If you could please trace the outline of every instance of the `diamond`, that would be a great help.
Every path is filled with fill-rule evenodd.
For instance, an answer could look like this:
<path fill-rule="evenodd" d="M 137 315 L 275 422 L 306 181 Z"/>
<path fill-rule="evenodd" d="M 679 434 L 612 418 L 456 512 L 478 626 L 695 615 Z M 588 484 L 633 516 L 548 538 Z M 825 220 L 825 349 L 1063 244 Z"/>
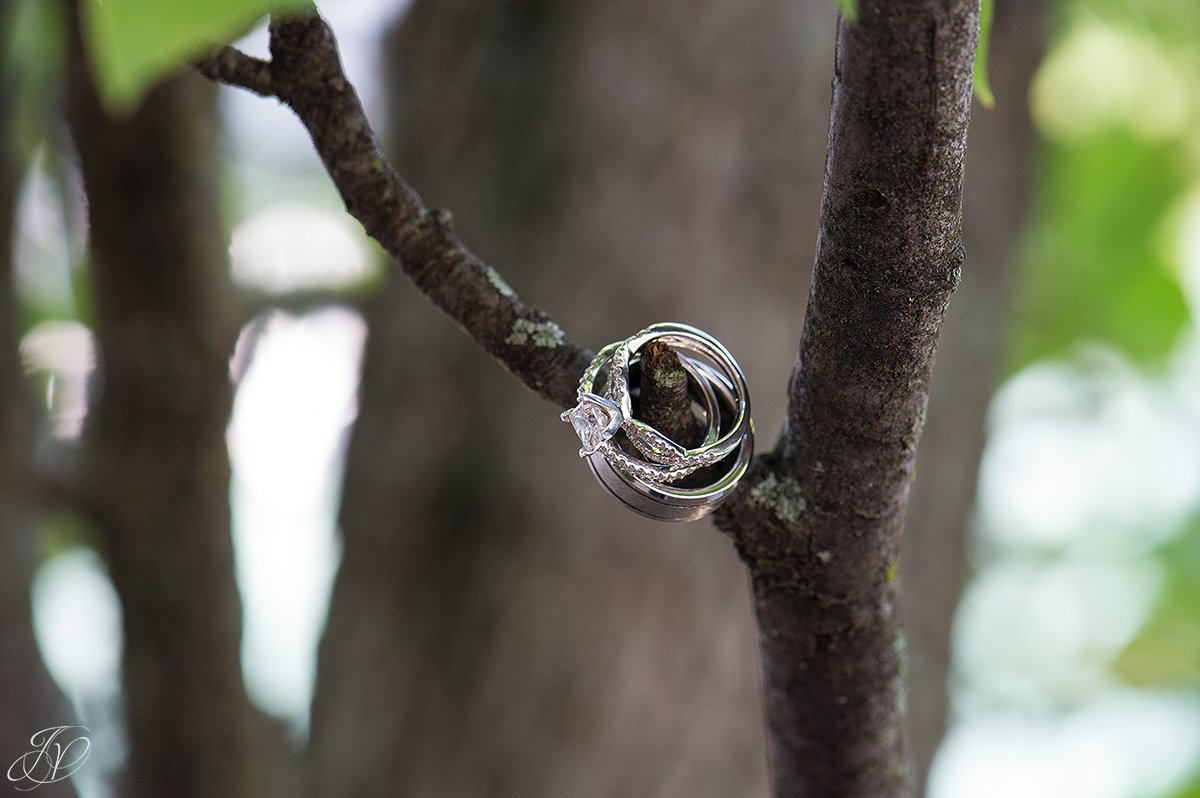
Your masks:
<path fill-rule="evenodd" d="M 579 402 L 577 406 L 559 415 L 562 420 L 571 424 L 583 445 L 579 452 L 581 458 L 589 456 L 597 451 L 603 443 L 612 438 L 620 427 L 622 420 L 620 408 L 610 399 L 591 393 L 584 393 L 579 396 Z"/>

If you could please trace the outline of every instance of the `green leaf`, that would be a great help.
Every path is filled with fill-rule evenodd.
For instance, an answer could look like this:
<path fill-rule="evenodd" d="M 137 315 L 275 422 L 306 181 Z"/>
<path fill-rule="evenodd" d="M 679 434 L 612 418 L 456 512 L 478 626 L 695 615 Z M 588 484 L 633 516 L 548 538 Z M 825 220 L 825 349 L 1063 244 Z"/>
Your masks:
<path fill-rule="evenodd" d="M 1186 185 L 1186 158 L 1178 149 L 1142 139 L 1118 128 L 1066 145 L 1049 145 L 1043 155 L 1031 229 L 1023 255 L 1023 269 L 1016 305 L 1011 369 L 1017 369 L 1041 358 L 1067 356 L 1083 340 L 1109 345 L 1137 362 L 1159 361 L 1168 354 L 1189 314 L 1173 265 L 1161 243 L 1162 231 Z"/>
<path fill-rule="evenodd" d="M 980 29 L 973 73 L 974 94 L 985 108 L 992 108 L 995 103 L 994 95 L 990 86 L 987 62 L 994 7 L 994 0 L 981 0 L 980 19 Z"/>
<path fill-rule="evenodd" d="M 858 21 L 858 0 L 836 0 L 840 12 L 847 22 L 854 23 Z"/>
<path fill-rule="evenodd" d="M 120 113 L 131 112 L 143 94 L 156 82 L 206 51 L 241 36 L 264 14 L 309 6 L 309 0 L 83 0 L 83 26 L 101 96 L 110 110 Z"/>

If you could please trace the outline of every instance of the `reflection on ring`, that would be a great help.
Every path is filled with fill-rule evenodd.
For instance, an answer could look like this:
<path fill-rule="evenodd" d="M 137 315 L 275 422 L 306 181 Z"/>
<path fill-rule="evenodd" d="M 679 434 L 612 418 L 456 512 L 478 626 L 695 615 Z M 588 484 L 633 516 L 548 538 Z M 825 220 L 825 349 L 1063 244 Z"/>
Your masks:
<path fill-rule="evenodd" d="M 746 471 L 754 446 L 748 389 L 743 372 L 727 349 L 717 339 L 691 326 L 678 323 L 659 323 L 601 349 L 580 380 L 577 405 L 560 416 L 573 427 L 581 441 L 580 457 L 586 458 L 600 483 L 633 511 L 660 520 L 694 520 L 709 514 L 728 497 Z M 652 341 L 661 341 L 675 349 L 687 375 L 693 412 L 708 428 L 699 445 L 689 449 L 633 415 L 633 403 L 640 390 L 630 377 L 638 370 L 640 350 Z M 694 473 L 700 484 L 683 487 L 675 485 Z M 603 393 L 595 392 L 599 381 L 603 380 Z"/>

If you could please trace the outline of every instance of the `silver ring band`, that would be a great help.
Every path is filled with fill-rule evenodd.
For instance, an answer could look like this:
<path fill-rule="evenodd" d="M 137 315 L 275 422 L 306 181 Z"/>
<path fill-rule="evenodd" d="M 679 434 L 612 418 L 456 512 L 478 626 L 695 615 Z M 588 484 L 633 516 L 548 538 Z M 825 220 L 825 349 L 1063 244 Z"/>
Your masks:
<path fill-rule="evenodd" d="M 641 421 L 636 422 L 653 432 L 656 437 L 648 443 L 646 437 L 635 439 L 629 428 L 630 417 L 625 417 L 620 427 L 637 450 L 648 456 L 648 460 L 642 459 L 625 452 L 610 439 L 600 444 L 598 451 L 616 467 L 652 482 L 673 482 L 683 478 L 705 466 L 717 462 L 723 456 L 714 456 L 711 447 L 692 459 L 676 458 L 661 458 L 647 454 L 646 449 L 658 447 L 658 438 L 678 451 L 684 451 L 678 444 L 657 430 Z M 711 443 L 720 440 L 721 410 L 709 376 L 713 371 L 708 365 L 687 355 L 679 354 L 679 359 L 690 381 L 704 400 L 702 406 L 709 427 L 704 441 Z"/>
<path fill-rule="evenodd" d="M 620 343 L 611 358 L 610 377 L 606 391 L 618 392 L 624 419 L 621 426 L 638 449 L 650 442 L 667 441 L 665 449 L 674 453 L 684 462 L 708 465 L 723 459 L 736 449 L 750 422 L 750 407 L 748 389 L 742 371 L 728 350 L 716 339 L 696 328 L 680 323 L 659 323 L 650 326 Z M 660 340 L 676 349 L 683 349 L 708 358 L 729 378 L 734 392 L 735 424 L 716 441 L 704 444 L 695 449 L 685 450 L 648 424 L 632 417 L 628 390 L 622 391 L 623 378 L 613 379 L 627 368 L 628 359 L 643 346 L 654 340 Z"/>
<path fill-rule="evenodd" d="M 746 471 L 753 453 L 753 435 L 748 388 L 743 372 L 727 349 L 712 336 L 686 324 L 660 322 L 601 349 L 580 379 L 578 405 L 560 416 L 574 427 L 581 440 L 580 456 L 586 458 L 599 482 L 631 510 L 658 520 L 683 521 L 704 517 L 730 495 Z M 698 446 L 688 449 L 632 414 L 635 389 L 630 386 L 631 371 L 640 359 L 639 349 L 658 339 L 674 348 L 688 377 L 694 412 L 705 414 L 709 431 Z M 673 484 L 696 471 L 726 462 L 714 475 L 706 473 L 700 486 L 680 487 Z M 606 372 L 603 396 L 594 391 L 602 372 Z"/>
<path fill-rule="evenodd" d="M 609 492 L 632 510 L 644 516 L 663 521 L 689 521 L 701 519 L 709 514 L 731 494 L 746 472 L 753 454 L 753 422 L 742 439 L 736 459 L 716 478 L 698 488 L 684 488 L 640 478 L 597 452 L 587 458 L 594 475 Z M 717 392 L 731 410 L 735 407 L 733 391 L 718 373 L 709 376 L 722 387 Z"/>

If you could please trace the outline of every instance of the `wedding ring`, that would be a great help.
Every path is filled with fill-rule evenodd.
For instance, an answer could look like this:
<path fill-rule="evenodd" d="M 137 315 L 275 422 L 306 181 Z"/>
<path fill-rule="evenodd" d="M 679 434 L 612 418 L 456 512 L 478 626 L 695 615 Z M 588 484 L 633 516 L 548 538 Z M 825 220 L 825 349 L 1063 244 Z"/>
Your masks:
<path fill-rule="evenodd" d="M 642 515 L 662 521 L 686 521 L 697 520 L 708 515 L 730 495 L 746 472 L 753 453 L 753 427 L 751 423 L 733 462 L 728 465 L 722 465 L 719 474 L 698 487 L 686 488 L 644 478 L 597 452 L 587 459 L 595 476 L 612 494 L 629 508 Z M 722 375 L 710 373 L 709 378 L 720 387 L 718 393 L 728 412 L 732 413 L 736 403 L 732 388 Z"/>
<path fill-rule="evenodd" d="M 580 456 L 586 459 L 599 482 L 629 508 L 648 517 L 673 521 L 695 520 L 708 514 L 730 495 L 746 471 L 753 452 L 753 429 L 747 383 L 735 359 L 718 340 L 692 326 L 676 323 L 658 323 L 601 349 L 580 380 L 577 406 L 561 414 L 561 418 L 572 425 L 581 440 Z M 631 380 L 644 346 L 658 339 L 674 349 L 687 376 L 692 413 L 709 428 L 698 446 L 688 448 L 633 415 L 633 402 L 639 389 Z M 685 487 L 674 484 L 701 470 Z M 604 388 L 601 394 L 595 389 L 603 374 Z"/>

